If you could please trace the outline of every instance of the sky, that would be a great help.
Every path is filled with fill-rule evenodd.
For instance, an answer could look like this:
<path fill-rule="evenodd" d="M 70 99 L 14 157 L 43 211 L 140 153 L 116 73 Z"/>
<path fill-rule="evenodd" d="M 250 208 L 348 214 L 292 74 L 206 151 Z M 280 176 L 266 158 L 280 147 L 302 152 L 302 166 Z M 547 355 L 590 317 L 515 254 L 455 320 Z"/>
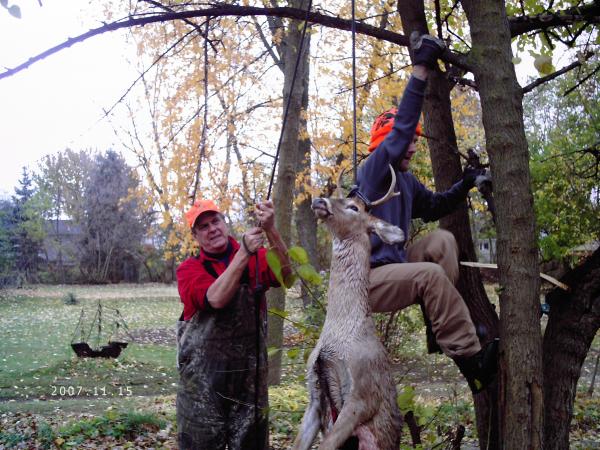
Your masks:
<path fill-rule="evenodd" d="M 111 148 L 119 150 L 119 145 L 111 125 L 103 116 L 103 109 L 108 109 L 122 96 L 138 75 L 129 61 L 136 61 L 135 48 L 126 42 L 124 30 L 94 37 L 57 53 L 10 77 L 0 80 L 0 196 L 6 197 L 14 192 L 24 166 L 35 169 L 42 156 L 71 148 L 75 150 L 88 149 L 103 151 Z M 97 2 L 77 0 L 42 0 L 42 7 L 37 0 L 9 0 L 9 5 L 16 3 L 21 7 L 22 19 L 16 19 L 0 7 L 0 71 L 16 66 L 33 56 L 66 40 L 99 26 L 103 17 Z M 521 81 L 526 74 L 532 72 L 530 59 L 525 58 L 517 67 Z"/>
<path fill-rule="evenodd" d="M 44 155 L 61 151 L 68 147 L 77 150 L 85 148 L 104 150 L 115 147 L 118 142 L 108 121 L 102 120 L 103 110 L 112 107 L 138 75 L 127 61 L 135 58 L 135 49 L 125 43 L 124 32 L 114 32 L 92 38 L 51 56 L 10 77 L 0 80 L 0 195 L 12 194 L 25 165 L 33 169 Z M 16 66 L 36 54 L 100 25 L 101 12 L 89 2 L 80 0 L 42 0 L 42 8 L 36 0 L 9 0 L 9 4 L 19 4 L 22 14 L 22 19 L 13 18 L 4 8 L 0 8 L 0 71 Z"/>

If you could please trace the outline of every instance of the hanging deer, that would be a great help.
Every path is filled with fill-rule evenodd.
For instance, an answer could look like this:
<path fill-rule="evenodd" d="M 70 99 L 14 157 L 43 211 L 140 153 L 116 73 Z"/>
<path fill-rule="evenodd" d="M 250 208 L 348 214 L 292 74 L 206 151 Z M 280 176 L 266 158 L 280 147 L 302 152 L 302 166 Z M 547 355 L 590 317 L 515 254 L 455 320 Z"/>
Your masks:
<path fill-rule="evenodd" d="M 388 356 L 376 332 L 368 297 L 370 267 L 369 263 L 370 247 L 369 233 L 376 233 L 386 243 L 400 243 L 405 239 L 402 230 L 369 214 L 364 201 L 358 196 L 348 198 L 334 197 L 328 198 L 316 198 L 311 205 L 314 213 L 327 226 L 333 237 L 332 254 L 326 318 L 320 337 L 307 362 L 309 403 L 293 448 L 297 450 L 309 450 L 320 428 L 323 437 L 319 450 L 333 450 L 352 446 L 361 450 L 396 450 L 399 446 L 402 418 L 396 403 L 396 390 L 391 374 Z M 396 178 L 394 170 L 390 167 L 392 174 L 391 185 L 386 195 L 369 206 L 376 206 L 393 197 Z"/>

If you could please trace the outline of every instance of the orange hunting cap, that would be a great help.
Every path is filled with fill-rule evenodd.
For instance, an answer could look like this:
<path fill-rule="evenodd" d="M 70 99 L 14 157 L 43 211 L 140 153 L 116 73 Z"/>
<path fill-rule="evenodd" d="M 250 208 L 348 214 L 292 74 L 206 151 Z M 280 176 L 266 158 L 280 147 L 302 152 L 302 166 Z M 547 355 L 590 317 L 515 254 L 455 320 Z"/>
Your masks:
<path fill-rule="evenodd" d="M 370 140 L 370 144 L 367 151 L 371 152 L 374 151 L 384 139 L 386 135 L 390 132 L 394 124 L 395 116 L 398 108 L 394 107 L 379 115 L 374 122 L 370 132 L 371 137 Z M 418 123 L 415 132 L 418 136 L 422 136 L 422 128 L 420 123 Z"/>
<path fill-rule="evenodd" d="M 206 212 L 214 212 L 222 214 L 220 210 L 212 200 L 207 200 L 201 199 L 195 201 L 191 208 L 185 213 L 186 220 L 191 230 L 194 225 L 196 221 L 199 216 Z"/>

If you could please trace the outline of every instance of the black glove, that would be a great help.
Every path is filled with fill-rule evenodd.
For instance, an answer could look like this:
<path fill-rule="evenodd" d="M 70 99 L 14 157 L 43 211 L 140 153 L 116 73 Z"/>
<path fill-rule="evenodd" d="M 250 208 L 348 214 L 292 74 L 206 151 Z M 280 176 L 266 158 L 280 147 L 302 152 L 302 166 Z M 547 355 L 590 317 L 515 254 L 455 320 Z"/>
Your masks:
<path fill-rule="evenodd" d="M 466 166 L 463 171 L 463 174 L 462 178 L 464 186 L 468 188 L 469 190 L 474 187 L 476 183 L 477 177 L 481 176 L 486 177 L 486 169 L 477 169 L 470 166 Z"/>
<path fill-rule="evenodd" d="M 437 66 L 437 60 L 446 49 L 446 47 L 443 41 L 427 34 L 419 35 L 419 32 L 415 31 L 410 34 L 410 42 L 413 55 L 413 65 L 423 65 L 431 69 L 435 69 Z"/>

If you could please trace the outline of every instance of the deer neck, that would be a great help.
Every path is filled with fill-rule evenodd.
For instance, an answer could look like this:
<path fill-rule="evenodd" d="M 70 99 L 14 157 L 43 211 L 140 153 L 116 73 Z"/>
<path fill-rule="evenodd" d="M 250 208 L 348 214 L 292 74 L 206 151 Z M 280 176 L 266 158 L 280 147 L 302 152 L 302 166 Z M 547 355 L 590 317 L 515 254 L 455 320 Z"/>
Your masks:
<path fill-rule="evenodd" d="M 370 313 L 370 306 L 368 301 L 369 279 L 370 268 L 369 264 L 370 250 L 369 236 L 363 233 L 344 239 L 334 238 L 329 282 L 327 315 L 328 319 L 344 321 L 360 320 Z"/>

